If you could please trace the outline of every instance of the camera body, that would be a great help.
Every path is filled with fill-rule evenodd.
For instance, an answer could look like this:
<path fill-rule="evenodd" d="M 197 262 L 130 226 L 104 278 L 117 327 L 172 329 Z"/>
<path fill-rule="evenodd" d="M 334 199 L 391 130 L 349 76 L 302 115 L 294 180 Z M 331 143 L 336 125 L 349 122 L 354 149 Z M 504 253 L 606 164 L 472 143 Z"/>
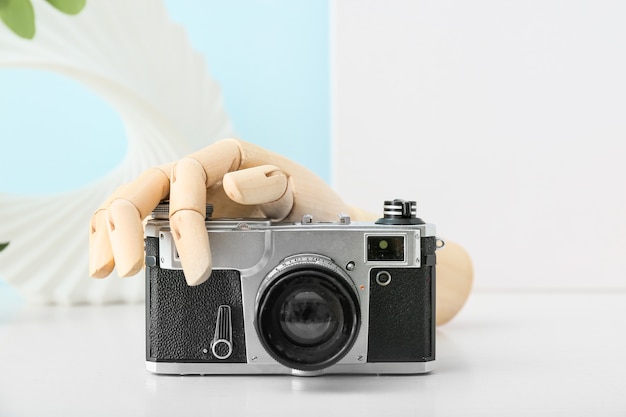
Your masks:
<path fill-rule="evenodd" d="M 415 217 L 415 202 L 395 200 L 385 202 L 384 217 L 373 223 L 351 222 L 349 217 L 340 215 L 338 223 L 319 223 L 305 215 L 301 222 L 276 223 L 260 219 L 211 219 L 207 214 L 206 227 L 211 247 L 213 270 L 211 277 L 199 286 L 187 286 L 167 218 L 167 204 L 161 204 L 146 225 L 146 362 L 148 371 L 167 374 L 280 374 L 313 375 L 325 373 L 361 373 L 384 374 L 423 373 L 433 370 L 435 362 L 435 251 L 441 242 L 435 236 L 435 227 Z"/>

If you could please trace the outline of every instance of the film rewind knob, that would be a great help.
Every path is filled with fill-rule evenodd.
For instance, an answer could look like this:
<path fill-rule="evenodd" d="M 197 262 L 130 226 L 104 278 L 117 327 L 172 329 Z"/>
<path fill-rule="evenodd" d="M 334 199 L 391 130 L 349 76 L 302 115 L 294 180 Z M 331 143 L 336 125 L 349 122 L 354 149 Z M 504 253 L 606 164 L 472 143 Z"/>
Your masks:
<path fill-rule="evenodd" d="M 221 305 L 218 309 L 214 336 L 211 343 L 211 350 L 215 358 L 222 360 L 229 358 L 232 353 L 232 333 L 231 310 L 229 305 Z"/>
<path fill-rule="evenodd" d="M 406 225 L 425 224 L 423 220 L 416 217 L 416 202 L 399 199 L 392 200 L 388 200 L 384 202 L 384 211 L 383 213 L 384 217 L 379 219 L 375 222 L 376 224 L 395 225 Z"/>

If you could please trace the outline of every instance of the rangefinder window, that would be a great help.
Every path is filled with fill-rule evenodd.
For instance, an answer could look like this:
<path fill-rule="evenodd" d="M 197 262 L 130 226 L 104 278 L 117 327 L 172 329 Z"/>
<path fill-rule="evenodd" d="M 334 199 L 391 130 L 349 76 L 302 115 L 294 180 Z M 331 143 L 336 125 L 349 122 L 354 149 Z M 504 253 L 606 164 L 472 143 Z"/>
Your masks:
<path fill-rule="evenodd" d="M 404 255 L 405 251 L 405 241 L 404 236 L 373 236 L 371 235 L 367 237 L 367 261 L 404 261 L 405 259 Z"/>

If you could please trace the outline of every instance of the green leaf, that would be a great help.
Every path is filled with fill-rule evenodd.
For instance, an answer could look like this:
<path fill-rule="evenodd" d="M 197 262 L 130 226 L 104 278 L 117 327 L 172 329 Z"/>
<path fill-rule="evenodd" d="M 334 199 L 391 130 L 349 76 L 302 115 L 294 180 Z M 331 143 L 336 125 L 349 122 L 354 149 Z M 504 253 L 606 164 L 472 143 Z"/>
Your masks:
<path fill-rule="evenodd" d="M 9 242 L 5 242 L 7 243 L 0 243 L 0 252 L 6 248 L 9 244 Z"/>
<path fill-rule="evenodd" d="M 86 0 L 45 0 L 50 4 L 62 12 L 68 14 L 73 15 L 77 14 L 84 8 L 86 4 Z"/>
<path fill-rule="evenodd" d="M 0 7 L 0 19 L 15 33 L 22 38 L 31 39 L 35 36 L 35 20 L 33 8 L 30 0 L 1 0 Z"/>

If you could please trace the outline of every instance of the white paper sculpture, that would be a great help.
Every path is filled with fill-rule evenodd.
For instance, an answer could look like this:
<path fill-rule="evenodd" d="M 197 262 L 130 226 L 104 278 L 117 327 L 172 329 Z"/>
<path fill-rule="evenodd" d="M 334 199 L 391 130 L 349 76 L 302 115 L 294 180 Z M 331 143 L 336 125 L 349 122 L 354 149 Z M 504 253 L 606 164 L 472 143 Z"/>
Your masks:
<path fill-rule="evenodd" d="M 209 76 L 202 56 L 191 48 L 184 29 L 171 21 L 163 4 L 156 0 L 89 0 L 84 10 L 76 16 L 66 16 L 42 0 L 33 0 L 37 32 L 33 40 L 24 40 L 0 24 L 0 67 L 22 67 L 52 71 L 79 81 L 107 100 L 117 111 L 124 122 L 128 141 L 128 150 L 123 163 L 107 175 L 89 186 L 65 194 L 42 197 L 30 197 L 0 194 L 0 241 L 10 241 L 10 245 L 0 256 L 0 274 L 28 300 L 41 303 L 99 303 L 142 300 L 144 296 L 144 278 L 140 277 L 120 279 L 115 273 L 107 279 L 100 280 L 88 278 L 88 235 L 89 219 L 97 207 L 121 184 L 131 180 L 148 167 L 174 160 L 224 137 L 233 136 L 232 128 L 223 108 L 218 85 Z M 10 138 L 2 137 L 2 152 L 10 152 Z"/>

